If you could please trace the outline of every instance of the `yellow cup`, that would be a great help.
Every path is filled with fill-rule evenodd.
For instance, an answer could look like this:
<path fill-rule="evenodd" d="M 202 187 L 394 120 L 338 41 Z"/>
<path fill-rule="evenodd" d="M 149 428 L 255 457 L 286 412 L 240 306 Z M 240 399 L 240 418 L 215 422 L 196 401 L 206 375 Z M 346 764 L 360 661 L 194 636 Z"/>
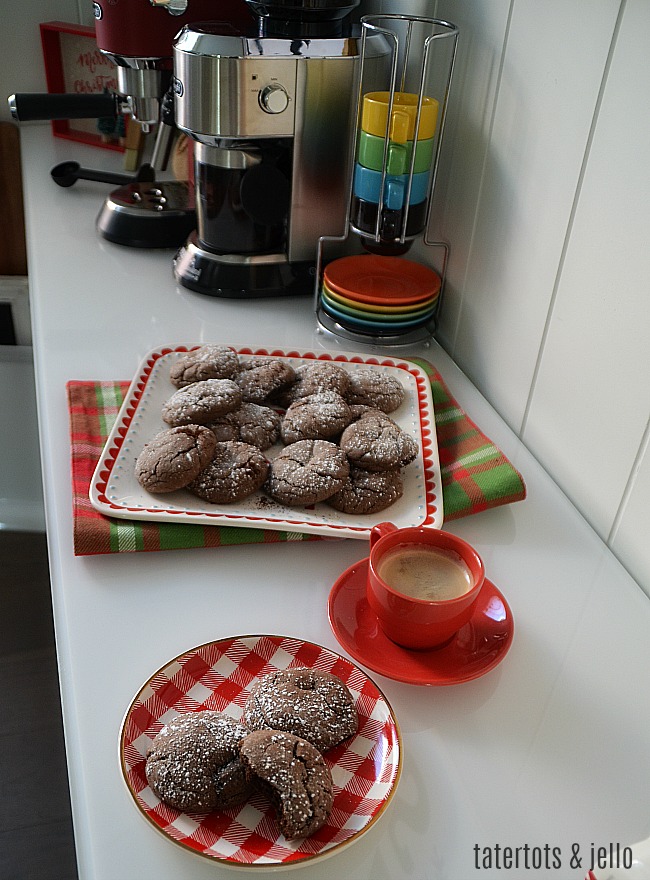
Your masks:
<path fill-rule="evenodd" d="M 395 92 L 388 134 L 389 140 L 398 143 L 404 143 L 414 139 L 419 98 L 417 94 L 405 92 Z M 370 134 L 384 138 L 386 134 L 390 93 L 386 91 L 368 92 L 363 98 L 361 129 Z M 419 127 L 417 135 L 418 140 L 433 138 L 435 131 L 438 112 L 438 102 L 433 98 L 423 96 Z"/>

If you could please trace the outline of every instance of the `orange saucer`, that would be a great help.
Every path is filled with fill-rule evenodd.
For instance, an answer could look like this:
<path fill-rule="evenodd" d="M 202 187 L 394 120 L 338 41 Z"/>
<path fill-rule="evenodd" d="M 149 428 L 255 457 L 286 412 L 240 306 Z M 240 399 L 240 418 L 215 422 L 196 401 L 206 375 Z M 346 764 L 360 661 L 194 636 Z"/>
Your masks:
<path fill-rule="evenodd" d="M 323 280 L 323 292 L 334 302 L 346 307 L 355 309 L 377 317 L 383 316 L 387 318 L 391 317 L 399 321 L 400 316 L 407 317 L 415 314 L 419 311 L 424 311 L 434 305 L 438 297 L 438 292 L 416 303 L 396 306 L 375 305 L 351 299 L 330 289 Z"/>
<path fill-rule="evenodd" d="M 339 258 L 326 265 L 323 274 L 324 282 L 331 291 L 350 299 L 381 306 L 411 305 L 434 297 L 440 288 L 441 280 L 435 271 L 424 265 L 399 257 L 388 257 L 370 254 Z"/>
<path fill-rule="evenodd" d="M 512 613 L 505 599 L 493 583 L 486 579 L 472 618 L 457 634 L 451 642 L 437 649 L 425 650 L 411 650 L 398 646 L 383 633 L 366 599 L 366 582 L 368 562 L 366 558 L 347 569 L 335 583 L 330 593 L 328 605 L 328 614 L 331 627 L 338 641 L 348 653 L 366 667 L 391 679 L 415 685 L 435 686 L 454 685 L 473 680 L 486 674 L 503 660 L 512 644 L 514 629 Z"/>

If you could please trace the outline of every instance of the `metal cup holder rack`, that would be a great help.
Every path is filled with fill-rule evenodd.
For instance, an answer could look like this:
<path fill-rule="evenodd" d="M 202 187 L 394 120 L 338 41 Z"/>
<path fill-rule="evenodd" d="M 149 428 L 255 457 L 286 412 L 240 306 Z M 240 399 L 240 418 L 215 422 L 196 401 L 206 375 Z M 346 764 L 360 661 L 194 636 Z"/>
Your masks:
<path fill-rule="evenodd" d="M 365 15 L 361 20 L 361 51 L 355 125 L 353 170 L 348 188 L 349 209 L 342 236 L 323 236 L 318 241 L 314 301 L 319 329 L 343 338 L 371 344 L 398 345 L 428 340 L 436 330 L 449 256 L 449 243 L 428 239 L 432 205 L 459 32 L 454 24 L 433 18 L 400 14 Z M 409 307 L 387 297 L 378 313 L 359 296 L 359 302 L 347 298 L 341 290 L 333 291 L 325 284 L 327 265 L 342 254 L 374 254 L 387 267 L 392 259 L 398 275 L 402 257 L 419 238 L 427 246 L 441 250 L 438 288 Z M 383 39 L 383 60 L 377 65 L 377 39 Z M 367 48 L 372 36 L 372 56 L 369 62 Z"/>

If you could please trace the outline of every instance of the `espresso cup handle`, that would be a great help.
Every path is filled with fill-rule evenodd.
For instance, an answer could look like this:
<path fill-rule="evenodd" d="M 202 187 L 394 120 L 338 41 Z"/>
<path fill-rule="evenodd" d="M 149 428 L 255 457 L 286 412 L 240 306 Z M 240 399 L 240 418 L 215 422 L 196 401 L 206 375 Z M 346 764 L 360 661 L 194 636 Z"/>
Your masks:
<path fill-rule="evenodd" d="M 382 522 L 372 528 L 370 534 L 370 546 L 371 548 L 376 544 L 378 540 L 391 533 L 397 531 L 397 526 L 390 522 Z"/>
<path fill-rule="evenodd" d="M 409 131 L 410 119 L 409 115 L 402 110 L 394 109 L 391 117 L 389 131 L 389 141 L 405 145 L 409 138 Z"/>

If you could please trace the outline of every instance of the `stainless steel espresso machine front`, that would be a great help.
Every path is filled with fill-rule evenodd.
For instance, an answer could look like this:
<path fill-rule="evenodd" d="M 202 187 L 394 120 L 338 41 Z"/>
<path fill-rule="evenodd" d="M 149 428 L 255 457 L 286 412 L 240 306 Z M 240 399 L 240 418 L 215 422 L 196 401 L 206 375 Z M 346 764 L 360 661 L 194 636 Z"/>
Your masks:
<path fill-rule="evenodd" d="M 253 13 L 248 29 L 213 22 L 189 24 L 180 31 L 174 46 L 175 123 L 194 143 L 197 229 L 175 256 L 175 277 L 186 288 L 209 295 L 240 298 L 312 293 L 318 240 L 321 235 L 339 235 L 344 228 L 348 209 L 361 41 L 346 18 L 360 0 L 247 0 Z M 389 55 L 379 40 L 373 56 L 380 67 Z"/>

